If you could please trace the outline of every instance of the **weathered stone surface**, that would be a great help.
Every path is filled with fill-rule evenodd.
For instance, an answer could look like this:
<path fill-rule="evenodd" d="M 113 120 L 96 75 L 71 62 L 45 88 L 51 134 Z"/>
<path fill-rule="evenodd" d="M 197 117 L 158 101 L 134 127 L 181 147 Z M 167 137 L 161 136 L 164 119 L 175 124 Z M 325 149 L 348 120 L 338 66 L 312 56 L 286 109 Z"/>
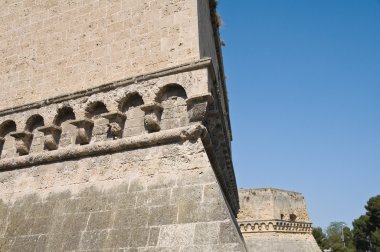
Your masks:
<path fill-rule="evenodd" d="M 261 189 L 239 189 L 239 195 L 241 208 L 239 212 L 239 219 L 242 220 L 246 219 L 255 220 L 268 220 L 275 219 L 289 221 L 293 219 L 295 221 L 310 222 L 305 201 L 303 195 L 300 193 L 270 188 L 263 188 Z"/>
<path fill-rule="evenodd" d="M 188 141 L 181 144 L 175 144 L 153 147 L 143 153 L 132 151 L 112 154 L 107 158 L 100 156 L 81 159 L 81 165 L 68 161 L 63 172 L 60 164 L 54 163 L 36 167 L 32 169 L 13 170 L 7 183 L 1 185 L 2 192 L 0 213 L 4 216 L 2 220 L 4 233 L 2 246 L 11 246 L 11 250 L 35 249 L 38 245 L 41 251 L 82 250 L 130 248 L 147 248 L 147 251 L 168 251 L 164 249 L 182 248 L 191 251 L 195 250 L 210 251 L 223 244 L 237 248 L 233 251 L 244 251 L 244 246 L 229 212 L 220 189 L 211 189 L 219 187 L 210 165 L 196 168 L 199 173 L 208 174 L 207 183 L 195 180 L 193 185 L 189 183 L 182 185 L 177 174 L 190 174 L 195 170 L 182 170 L 188 159 L 181 156 L 191 159 L 204 150 L 201 141 L 193 142 Z M 178 166 L 162 169 L 166 177 L 170 176 L 174 182 L 163 188 L 148 188 L 152 178 L 161 176 L 158 169 L 146 174 L 147 168 L 153 161 L 157 163 L 166 158 L 169 151 L 180 155 L 173 156 Z M 90 181 L 81 182 L 76 180 L 77 174 L 82 174 L 83 167 L 92 174 Z M 118 165 L 109 166 L 109 163 L 122 164 L 140 155 L 139 160 L 131 162 L 123 172 L 119 171 Z M 118 172 L 118 179 L 104 180 L 104 170 Z M 203 200 L 211 197 L 210 191 L 220 200 Z M 12 184 L 27 184 L 27 187 L 13 187 Z M 7 173 L 0 173 L 0 179 L 8 177 Z M 130 185 L 137 185 L 142 190 L 134 190 Z M 44 180 L 55 178 L 47 185 Z M 75 183 L 65 183 L 61 178 L 65 180 Z M 188 149 L 194 150 L 190 155 Z"/>
<path fill-rule="evenodd" d="M 0 107 L 0 251 L 247 251 L 234 219 L 239 207 L 236 185 L 230 153 L 231 136 L 223 71 L 221 62 L 218 33 L 215 26 L 215 12 L 210 7 L 208 0 L 182 0 L 46 1 L 21 0 L 16 3 L 4 1 L 0 12 L 0 80 L 3 96 Z"/>
<path fill-rule="evenodd" d="M 287 251 L 302 252 L 321 252 L 312 234 L 312 229 L 307 210 L 306 203 L 302 194 L 288 191 L 270 188 L 263 188 L 261 189 L 241 189 L 239 192 L 241 207 L 238 217 L 240 228 L 247 246 L 248 251 L 253 252 Z"/>

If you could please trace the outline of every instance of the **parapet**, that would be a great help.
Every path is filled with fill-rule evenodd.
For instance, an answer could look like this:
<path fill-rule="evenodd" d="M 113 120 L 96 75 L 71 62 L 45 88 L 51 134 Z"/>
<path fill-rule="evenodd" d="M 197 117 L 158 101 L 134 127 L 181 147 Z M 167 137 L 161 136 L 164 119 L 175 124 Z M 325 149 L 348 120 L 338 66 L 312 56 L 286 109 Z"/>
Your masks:
<path fill-rule="evenodd" d="M 316 252 L 320 250 L 312 235 L 312 224 L 309 218 L 306 203 L 301 193 L 271 188 L 262 188 L 258 189 L 239 189 L 240 210 L 238 216 L 238 222 L 249 252 L 283 251 L 304 252 Z"/>
<path fill-rule="evenodd" d="M 275 220 L 299 222 L 310 222 L 305 201 L 303 195 L 300 193 L 271 188 L 262 188 L 260 189 L 239 189 L 239 197 L 241 209 L 238 217 L 242 220 L 246 219 L 253 220 Z"/>

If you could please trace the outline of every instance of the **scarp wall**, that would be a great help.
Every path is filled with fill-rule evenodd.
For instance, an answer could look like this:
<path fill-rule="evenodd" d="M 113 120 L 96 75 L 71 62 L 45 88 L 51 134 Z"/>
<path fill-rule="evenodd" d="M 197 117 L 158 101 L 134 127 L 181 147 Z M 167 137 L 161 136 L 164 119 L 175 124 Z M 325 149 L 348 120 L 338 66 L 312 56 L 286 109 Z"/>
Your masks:
<path fill-rule="evenodd" d="M 163 0 L 35 1 L 1 1 L 0 20 L 0 85 L 3 91 L 0 103 L 0 229 L 0 251 L 152 251 L 246 251 L 235 217 L 239 207 L 235 178 L 231 159 L 228 109 L 218 36 L 214 20 L 214 11 L 207 0 Z"/>
<path fill-rule="evenodd" d="M 241 208 L 238 215 L 238 222 L 249 252 L 264 252 L 281 251 L 304 252 L 319 252 L 321 251 L 312 235 L 312 225 L 309 219 L 305 200 L 301 193 L 287 191 L 278 189 L 268 188 L 263 188 L 259 189 L 240 189 L 239 193 Z"/>

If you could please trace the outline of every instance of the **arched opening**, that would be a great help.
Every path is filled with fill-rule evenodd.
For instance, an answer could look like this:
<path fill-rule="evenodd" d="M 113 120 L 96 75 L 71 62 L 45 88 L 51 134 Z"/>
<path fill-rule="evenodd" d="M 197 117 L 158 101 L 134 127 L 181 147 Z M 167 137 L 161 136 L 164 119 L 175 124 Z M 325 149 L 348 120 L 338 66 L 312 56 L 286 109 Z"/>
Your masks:
<path fill-rule="evenodd" d="M 157 102 L 161 102 L 170 99 L 176 99 L 178 98 L 187 99 L 187 94 L 184 88 L 181 86 L 177 84 L 169 84 L 165 86 L 164 86 L 157 95 L 156 100 Z"/>
<path fill-rule="evenodd" d="M 58 126 L 61 126 L 62 123 L 71 120 L 75 120 L 76 118 L 75 113 L 74 113 L 72 108 L 70 107 L 64 107 L 59 109 L 58 109 L 56 117 L 54 119 L 54 124 Z"/>
<path fill-rule="evenodd" d="M 101 116 L 102 115 L 109 112 L 106 106 L 103 102 L 99 101 L 96 101 L 91 103 L 87 106 L 85 116 L 90 119 L 91 119 L 95 122 L 93 127 L 91 141 L 94 142 L 101 141 L 105 141 L 111 139 L 113 139 L 111 134 L 110 134 L 108 125 L 109 121 Z"/>
<path fill-rule="evenodd" d="M 138 93 L 133 93 L 128 95 L 120 101 L 119 110 L 125 114 L 127 119 L 126 120 L 123 135 L 127 137 L 138 135 L 142 134 L 145 130 L 144 123 L 144 118 L 145 114 L 140 107 L 145 104 L 142 98 Z"/>
<path fill-rule="evenodd" d="M 131 109 L 138 107 L 144 104 L 144 102 L 141 96 L 137 93 L 132 93 L 134 94 L 131 94 L 126 97 L 119 102 L 120 105 L 119 106 L 120 111 L 124 113 Z"/>
<path fill-rule="evenodd" d="M 15 122 L 11 120 L 7 120 L 0 125 L 0 158 L 8 158 L 16 156 L 16 152 L 14 144 L 14 140 L 10 135 L 10 133 L 17 131 L 17 127 Z"/>
<path fill-rule="evenodd" d="M 157 95 L 156 101 L 162 104 L 163 109 L 160 126 L 162 130 L 180 127 L 184 126 L 188 124 L 188 117 L 187 106 L 186 102 L 187 96 L 185 89 L 181 86 L 177 84 L 169 84 L 162 88 Z"/>
<path fill-rule="evenodd" d="M 67 147 L 67 146 L 75 144 L 77 129 L 74 125 L 70 124 L 71 121 L 76 119 L 76 117 L 74 112 L 72 108 L 67 106 L 68 107 L 63 107 L 59 109 L 58 108 L 57 114 L 54 120 L 54 124 L 61 127 L 61 134 L 59 138 L 59 146 L 62 147 Z"/>
<path fill-rule="evenodd" d="M 30 117 L 29 118 L 26 123 L 25 128 L 25 130 L 32 133 L 33 131 L 39 127 L 44 126 L 44 120 L 42 116 L 38 115 L 34 115 Z"/>
<path fill-rule="evenodd" d="M 289 215 L 290 221 L 294 221 L 292 222 L 296 221 L 297 217 L 295 214 L 291 214 Z"/>
<path fill-rule="evenodd" d="M 27 131 L 31 133 L 33 133 L 30 145 L 30 149 L 29 153 L 35 153 L 42 152 L 44 149 L 44 133 L 41 132 L 37 130 L 36 129 L 42 126 L 44 126 L 44 120 L 42 116 L 37 114 L 38 115 L 32 115 L 27 121 L 25 125 L 25 131 Z"/>
<path fill-rule="evenodd" d="M 86 117 L 89 118 L 98 117 L 102 114 L 109 112 L 106 106 L 103 102 L 97 101 L 89 104 L 86 109 Z"/>
<path fill-rule="evenodd" d="M 15 122 L 11 120 L 8 120 L 4 122 L 0 125 L 0 138 L 4 138 L 7 135 L 12 132 L 15 132 L 17 127 Z"/>

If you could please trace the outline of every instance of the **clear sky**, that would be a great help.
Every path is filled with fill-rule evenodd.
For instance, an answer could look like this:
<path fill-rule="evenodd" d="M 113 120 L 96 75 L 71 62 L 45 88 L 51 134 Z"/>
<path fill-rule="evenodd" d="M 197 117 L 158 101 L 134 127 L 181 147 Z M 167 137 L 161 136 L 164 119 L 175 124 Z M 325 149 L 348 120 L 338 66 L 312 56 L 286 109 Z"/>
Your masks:
<path fill-rule="evenodd" d="M 273 187 L 302 192 L 308 204 L 310 216 L 315 226 L 327 227 L 331 221 L 343 221 L 350 225 L 353 220 L 365 212 L 364 206 L 369 198 L 380 193 L 380 1 L 374 0 L 221 0 L 219 7 L 224 23 L 221 34 L 227 45 L 223 49 L 230 101 L 230 109 L 233 134 L 233 157 L 238 187 Z"/>

